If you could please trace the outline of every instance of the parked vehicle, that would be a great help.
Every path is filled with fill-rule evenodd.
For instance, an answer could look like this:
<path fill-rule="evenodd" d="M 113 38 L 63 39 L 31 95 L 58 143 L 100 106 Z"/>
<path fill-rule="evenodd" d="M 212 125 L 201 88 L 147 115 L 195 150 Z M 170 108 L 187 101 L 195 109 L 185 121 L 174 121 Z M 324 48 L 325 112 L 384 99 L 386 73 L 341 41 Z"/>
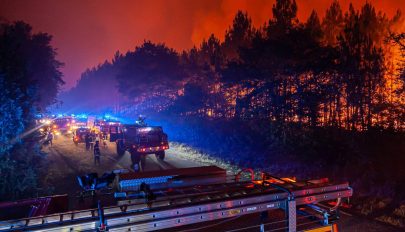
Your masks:
<path fill-rule="evenodd" d="M 121 156 L 128 150 L 131 155 L 132 165 L 135 171 L 139 171 L 141 167 L 145 166 L 145 156 L 151 154 L 155 154 L 158 159 L 163 161 L 165 158 L 165 150 L 169 149 L 168 138 L 167 134 L 164 133 L 162 127 L 158 126 L 148 126 L 144 124 L 132 124 L 130 125 L 122 125 L 110 126 L 109 132 L 110 136 L 110 142 L 116 142 L 117 154 Z"/>

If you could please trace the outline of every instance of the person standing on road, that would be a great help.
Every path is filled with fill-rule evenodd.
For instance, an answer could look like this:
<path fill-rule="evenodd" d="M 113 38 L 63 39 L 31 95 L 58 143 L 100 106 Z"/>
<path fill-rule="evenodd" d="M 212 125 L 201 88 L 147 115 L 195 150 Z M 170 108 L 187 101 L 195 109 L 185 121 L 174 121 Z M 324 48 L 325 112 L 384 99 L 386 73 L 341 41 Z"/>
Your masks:
<path fill-rule="evenodd" d="M 106 137 L 103 133 L 100 133 L 100 140 L 102 140 L 103 144 L 103 148 L 106 149 L 107 148 Z"/>
<path fill-rule="evenodd" d="M 47 140 L 48 140 L 50 145 L 52 146 L 53 144 L 53 136 L 52 132 L 48 132 Z"/>
<path fill-rule="evenodd" d="M 90 146 L 91 150 L 94 150 L 94 147 L 95 137 L 93 132 L 91 133 L 89 139 L 90 137 Z"/>
<path fill-rule="evenodd" d="M 93 151 L 94 153 L 94 164 L 97 165 L 97 164 L 100 165 L 100 158 L 101 154 L 100 152 L 99 141 L 96 141 L 94 147 Z"/>
<path fill-rule="evenodd" d="M 90 148 L 90 137 L 89 133 L 86 133 L 85 138 L 85 143 L 87 152 Z"/>

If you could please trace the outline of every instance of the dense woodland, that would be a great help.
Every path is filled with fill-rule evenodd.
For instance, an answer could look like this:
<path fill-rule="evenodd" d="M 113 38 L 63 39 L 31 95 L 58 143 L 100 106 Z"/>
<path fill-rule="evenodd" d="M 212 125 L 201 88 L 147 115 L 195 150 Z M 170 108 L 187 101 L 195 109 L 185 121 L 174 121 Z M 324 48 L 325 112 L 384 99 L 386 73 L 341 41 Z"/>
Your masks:
<path fill-rule="evenodd" d="M 44 159 L 44 155 L 40 150 L 35 122 L 37 114 L 44 113 L 47 106 L 56 102 L 56 97 L 60 87 L 64 83 L 60 71 L 61 63 L 55 59 L 56 51 L 50 46 L 51 36 L 44 33 L 33 34 L 31 26 L 22 22 L 9 23 L 0 21 L 0 139 L 0 199 L 5 200 L 32 196 L 38 192 L 38 173 Z"/>
<path fill-rule="evenodd" d="M 376 10 L 370 3 L 366 3 L 360 10 L 355 10 L 351 5 L 347 12 L 343 12 L 338 2 L 334 2 L 327 11 L 323 19 L 319 19 L 317 12 L 313 11 L 306 22 L 299 22 L 296 16 L 298 10 L 295 1 L 277 1 L 273 8 L 273 16 L 266 24 L 259 28 L 254 28 L 248 14 L 241 11 L 237 13 L 222 42 L 213 35 L 196 47 L 184 52 L 178 53 L 163 44 L 158 44 L 148 41 L 125 54 L 116 53 L 111 63 L 107 62 L 85 72 L 75 88 L 65 98 L 67 103 L 76 102 L 79 98 L 92 100 L 92 96 L 77 93 L 82 89 L 97 89 L 101 86 L 108 86 L 115 95 L 115 91 L 111 86 L 111 80 L 115 81 L 122 98 L 106 99 L 106 103 L 122 108 L 117 112 L 132 113 L 142 113 L 159 111 L 175 115 L 214 118 L 263 118 L 282 123 L 296 123 L 306 126 L 328 126 L 344 128 L 350 130 L 364 130 L 374 127 L 403 129 L 405 120 L 403 81 L 404 81 L 403 62 L 403 37 L 400 33 L 404 22 L 400 12 L 391 18 Z"/>

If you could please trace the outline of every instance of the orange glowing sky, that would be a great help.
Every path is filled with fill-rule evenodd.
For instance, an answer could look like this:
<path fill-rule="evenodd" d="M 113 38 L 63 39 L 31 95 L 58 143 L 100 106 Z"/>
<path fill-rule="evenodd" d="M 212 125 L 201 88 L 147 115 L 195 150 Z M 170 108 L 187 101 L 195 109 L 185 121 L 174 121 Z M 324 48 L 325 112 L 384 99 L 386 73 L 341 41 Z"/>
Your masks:
<path fill-rule="evenodd" d="M 58 50 L 58 59 L 66 64 L 63 70 L 66 90 L 73 87 L 81 74 L 86 68 L 94 66 L 106 59 L 110 59 L 117 50 L 124 52 L 132 50 L 146 39 L 156 42 L 163 42 L 177 50 L 188 49 L 213 33 L 222 39 L 225 31 L 231 23 L 236 11 L 240 9 L 248 12 L 255 26 L 260 26 L 272 16 L 271 9 L 275 0 L 62 0 L 0 0 L 0 17 L 9 21 L 22 20 L 32 25 L 35 31 L 47 32 L 54 36 L 53 44 Z M 305 20 L 314 8 L 322 18 L 332 0 L 297 0 L 298 8 L 298 16 L 301 21 Z M 391 16 L 399 9 L 405 13 L 405 0 L 368 0 L 378 9 Z M 366 0 L 353 1 L 347 0 L 340 0 L 343 10 L 347 10 L 351 1 L 358 9 Z"/>

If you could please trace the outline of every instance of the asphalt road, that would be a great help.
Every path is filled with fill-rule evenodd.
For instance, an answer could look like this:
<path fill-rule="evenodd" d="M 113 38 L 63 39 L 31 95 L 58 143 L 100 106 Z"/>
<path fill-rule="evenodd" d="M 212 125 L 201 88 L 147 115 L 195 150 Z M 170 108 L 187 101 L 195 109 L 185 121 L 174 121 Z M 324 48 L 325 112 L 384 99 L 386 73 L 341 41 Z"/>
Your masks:
<path fill-rule="evenodd" d="M 125 169 L 132 172 L 130 155 L 127 151 L 123 156 L 117 156 L 115 143 L 106 142 L 108 147 L 100 146 L 101 154 L 101 165 L 94 165 L 93 150 L 86 150 L 85 144 L 81 143 L 75 145 L 70 137 L 64 136 L 58 136 L 53 140 L 53 145 L 48 145 L 42 149 L 48 154 L 49 168 L 43 178 L 47 185 L 55 188 L 54 193 L 59 194 L 67 193 L 70 194 L 76 194 L 80 189 L 76 182 L 76 176 L 96 172 L 99 176 L 106 172 L 110 172 L 117 169 Z M 143 171 L 154 171 L 168 169 L 191 167 L 206 165 L 199 162 L 190 160 L 183 156 L 177 156 L 174 149 L 167 150 L 165 161 L 158 160 L 153 154 L 147 156 Z"/>
<path fill-rule="evenodd" d="M 76 176 L 94 172 L 98 173 L 98 175 L 117 169 L 126 169 L 130 171 L 131 160 L 128 151 L 122 157 L 118 157 L 115 151 L 115 143 L 108 143 L 106 147 L 101 146 L 101 165 L 94 165 L 93 154 L 91 150 L 87 151 L 84 144 L 75 145 L 70 137 L 63 136 L 59 136 L 54 139 L 53 145 L 44 147 L 42 150 L 48 154 L 49 167 L 42 179 L 46 185 L 52 187 L 52 194 L 68 194 L 71 196 L 77 195 L 80 190 L 76 180 Z M 167 151 L 165 161 L 157 160 L 153 154 L 146 157 L 146 164 L 143 168 L 144 171 L 152 171 L 177 168 L 194 167 L 215 164 L 227 169 L 235 169 L 235 167 L 229 167 L 215 160 L 212 160 L 208 157 L 199 155 L 184 149 L 180 146 L 174 146 Z M 401 231 L 400 229 L 369 219 L 350 215 L 343 213 L 338 223 L 340 231 L 359 232 L 392 232 Z M 207 230 L 216 231 L 214 227 L 206 230 L 198 230 L 193 229 L 190 231 L 207 231 Z M 243 231 L 259 231 L 257 227 Z"/>

